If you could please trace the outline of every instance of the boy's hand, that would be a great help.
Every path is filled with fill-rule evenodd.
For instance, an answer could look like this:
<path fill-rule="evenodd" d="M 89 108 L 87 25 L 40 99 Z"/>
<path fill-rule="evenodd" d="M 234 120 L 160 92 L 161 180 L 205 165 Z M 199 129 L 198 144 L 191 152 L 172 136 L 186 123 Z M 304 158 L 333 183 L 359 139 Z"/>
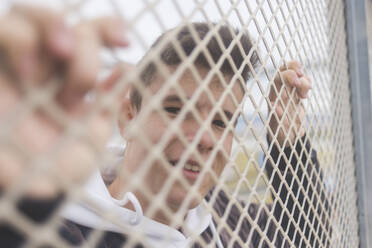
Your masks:
<path fill-rule="evenodd" d="M 128 45 L 123 24 L 118 18 L 108 17 L 82 22 L 72 27 L 67 26 L 63 14 L 42 7 L 17 5 L 7 14 L 0 17 L 0 130 L 3 130 L 0 148 L 0 190 L 22 185 L 23 191 L 36 196 L 51 196 L 61 189 L 60 181 L 66 185 L 80 181 L 87 176 L 97 163 L 99 151 L 111 133 L 112 124 L 105 109 L 93 108 L 93 104 L 83 99 L 87 92 L 94 90 L 100 92 L 110 90 L 121 74 L 119 70 L 114 71 L 112 75 L 108 77 L 106 86 L 97 88 L 97 77 L 102 68 L 99 56 L 102 47 L 124 47 Z M 44 171 L 36 171 L 45 165 Z M 73 134 L 72 126 L 77 128 Z"/>
<path fill-rule="evenodd" d="M 293 145 L 297 137 L 300 138 L 305 134 L 304 122 L 305 112 L 304 107 L 300 100 L 308 98 L 308 91 L 312 88 L 311 79 L 302 71 L 301 64 L 297 61 L 290 61 L 287 66 L 282 66 L 279 73 L 276 76 L 273 84 L 270 89 L 269 97 L 270 103 L 268 104 L 269 114 L 275 107 L 275 111 L 269 118 L 269 123 L 271 131 L 269 134 L 271 140 L 274 140 L 273 134 L 281 146 L 288 146 Z"/>

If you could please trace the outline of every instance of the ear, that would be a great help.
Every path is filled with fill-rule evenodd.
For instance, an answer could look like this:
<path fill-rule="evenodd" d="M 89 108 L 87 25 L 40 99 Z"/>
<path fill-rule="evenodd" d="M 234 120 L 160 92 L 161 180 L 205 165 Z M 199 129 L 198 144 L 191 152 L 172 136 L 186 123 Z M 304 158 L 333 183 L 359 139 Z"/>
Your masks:
<path fill-rule="evenodd" d="M 115 102 L 119 104 L 118 121 L 118 126 L 121 134 L 124 138 L 124 131 L 130 122 L 134 119 L 137 114 L 137 110 L 135 106 L 131 103 L 130 98 L 132 88 L 128 85 L 127 85 L 120 94 L 117 95 Z M 108 91 L 113 90 L 114 86 L 118 83 L 123 75 L 128 74 L 135 69 L 135 66 L 124 62 L 114 68 L 110 74 L 100 85 L 100 90 L 104 91 Z"/>
<path fill-rule="evenodd" d="M 124 133 L 126 128 L 137 115 L 137 110 L 135 106 L 132 103 L 130 99 L 130 94 L 131 90 L 129 89 L 128 89 L 125 96 L 124 96 L 122 102 L 121 100 L 120 108 L 118 116 L 118 125 L 120 132 L 121 136 L 125 138 L 125 133 Z"/>

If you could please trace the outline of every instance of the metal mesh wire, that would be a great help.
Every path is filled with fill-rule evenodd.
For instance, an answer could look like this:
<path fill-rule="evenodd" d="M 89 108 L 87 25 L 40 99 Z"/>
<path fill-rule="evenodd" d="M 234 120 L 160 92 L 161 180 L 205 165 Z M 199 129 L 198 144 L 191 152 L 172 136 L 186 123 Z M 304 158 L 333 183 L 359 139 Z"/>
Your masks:
<path fill-rule="evenodd" d="M 133 192 L 140 201 L 145 216 L 167 224 L 191 238 L 187 246 L 197 243 L 202 247 L 296 247 L 358 247 L 358 232 L 353 146 L 344 9 L 343 1 L 286 0 L 268 1 L 229 0 L 181 1 L 175 0 L 111 1 L 51 1 L 52 6 L 62 12 L 71 27 L 103 15 L 116 16 L 124 20 L 131 45 L 121 49 L 105 49 L 99 54 L 103 62 L 100 78 L 106 78 L 116 64 L 127 66 L 116 85 L 108 92 L 89 93 L 85 101 L 91 105 L 80 119 L 74 118 L 54 100 L 65 80 L 61 75 L 39 87 L 25 87 L 24 93 L 11 111 L 1 111 L 1 159 L 3 188 L 0 200 L 0 230 L 9 225 L 20 235 L 17 239 L 27 247 L 69 247 L 74 245 L 61 234 L 64 208 L 73 203 L 84 205 L 86 210 L 116 227 L 126 240 L 117 247 L 137 247 L 138 243 L 146 247 L 155 247 L 140 228 L 129 228 L 116 211 L 92 200 L 84 189 L 89 178 L 99 168 L 108 187 L 119 200 L 127 192 Z M 49 192 L 42 183 L 47 176 L 64 192 L 61 201 L 45 221 L 38 221 L 22 207 L 26 192 L 35 182 L 40 181 L 39 190 Z M 306 99 L 299 99 L 299 92 L 289 86 L 281 72 L 291 69 L 293 59 L 302 64 L 303 73 L 311 78 L 312 88 Z M 187 210 L 200 204 L 212 216 L 214 227 L 210 226 L 205 236 L 184 227 Z M 59 138 L 47 152 L 37 152 L 37 144 L 49 144 L 47 137 L 37 135 L 40 130 L 54 132 L 33 119 L 39 111 L 58 125 Z M 97 223 L 84 238 L 83 247 L 96 247 L 113 230 Z M 102 139 L 111 131 L 95 119 L 103 112 L 115 115 L 114 133 L 105 148 L 101 148 Z M 143 98 L 139 108 L 131 105 L 125 111 L 116 99 L 127 99 L 134 91 Z M 178 38 L 181 32 L 186 32 L 194 45 L 192 49 L 185 48 Z M 217 58 L 208 48 L 212 40 L 221 53 Z M 253 46 L 247 51 L 242 37 L 247 35 Z M 170 235 L 159 241 L 166 247 L 173 240 Z M 15 174 L 21 174 L 10 184 L 4 183 Z M 6 15 L 14 3 L 2 6 Z M 242 57 L 242 62 L 236 63 L 234 54 Z M 222 31 L 232 40 L 226 44 Z M 165 33 L 153 47 L 152 42 Z M 203 37 L 197 26 L 203 25 Z M 284 117 L 277 116 L 279 106 Z M 297 123 L 302 114 L 304 108 L 304 120 Z M 302 138 L 300 130 L 306 130 Z M 73 222 L 84 225 L 74 218 Z M 122 186 L 119 190 L 112 185 Z M 273 129 L 274 122 L 279 126 Z M 289 129 L 283 134 L 279 131 Z"/>
<path fill-rule="evenodd" d="M 372 12 L 372 8 L 371 1 L 367 1 L 366 4 L 366 9 L 367 25 L 367 26 L 369 30 L 372 24 L 372 20 L 371 16 Z M 368 46 L 371 47 L 371 45 L 370 38 L 371 34 L 372 33 L 368 32 Z M 371 60 L 371 53 L 369 49 L 369 60 Z"/>

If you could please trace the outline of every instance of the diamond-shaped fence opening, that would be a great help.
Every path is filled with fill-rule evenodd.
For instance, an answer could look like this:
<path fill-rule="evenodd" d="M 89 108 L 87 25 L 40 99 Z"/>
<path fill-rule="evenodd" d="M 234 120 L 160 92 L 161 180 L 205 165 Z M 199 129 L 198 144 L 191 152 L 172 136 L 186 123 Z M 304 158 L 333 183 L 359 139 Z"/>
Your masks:
<path fill-rule="evenodd" d="M 359 244 L 351 120 L 351 113 L 344 8 L 343 1 L 266 0 L 194 1 L 164 0 L 118 1 L 71 0 L 67 1 L 35 1 L 1 2 L 0 35 L 1 58 L 0 89 L 0 141 L 0 247 L 310 247 L 355 247 Z"/>

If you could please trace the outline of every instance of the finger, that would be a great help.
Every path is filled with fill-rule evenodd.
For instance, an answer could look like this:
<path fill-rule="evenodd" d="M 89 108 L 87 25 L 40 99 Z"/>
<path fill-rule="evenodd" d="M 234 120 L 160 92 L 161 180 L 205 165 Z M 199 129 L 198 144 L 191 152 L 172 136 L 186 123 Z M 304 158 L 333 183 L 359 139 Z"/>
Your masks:
<path fill-rule="evenodd" d="M 13 85 L 7 76 L 0 74 L 0 122 L 1 124 L 6 123 L 8 115 L 14 114 L 16 111 L 16 109 L 20 103 L 21 97 L 20 93 L 17 89 L 14 84 Z"/>
<path fill-rule="evenodd" d="M 280 69 L 281 71 L 290 70 L 294 70 L 297 74 L 298 77 L 302 77 L 304 74 L 302 69 L 302 65 L 299 61 L 295 60 L 293 60 L 281 66 Z"/>
<path fill-rule="evenodd" d="M 56 123 L 52 123 L 48 116 L 44 115 L 40 113 L 32 113 L 32 114 L 20 116 L 20 120 L 19 123 L 11 135 L 17 142 L 21 142 L 23 149 L 36 157 L 48 153 L 53 146 L 52 145 L 57 141 L 60 129 L 59 125 Z"/>
<path fill-rule="evenodd" d="M 12 14 L 0 18 L 0 46 L 8 59 L 2 65 L 2 69 L 6 70 L 9 69 L 11 73 L 19 79 L 30 79 L 35 71 L 38 63 L 37 58 L 39 40 L 37 31 L 35 27 L 25 19 Z"/>
<path fill-rule="evenodd" d="M 278 120 L 280 121 L 282 119 L 284 112 L 284 110 L 281 104 L 277 104 L 276 108 L 275 109 L 275 113 L 277 117 Z"/>
<path fill-rule="evenodd" d="M 296 124 L 299 128 L 301 126 L 304 121 L 305 116 L 305 112 L 303 107 L 302 106 L 298 108 L 297 109 L 298 113 L 296 113 Z"/>
<path fill-rule="evenodd" d="M 87 125 L 88 133 L 89 131 L 91 141 L 99 148 L 104 148 L 105 143 L 106 144 L 113 132 L 113 128 L 115 125 L 115 121 L 114 119 L 115 115 L 113 110 L 111 108 L 110 110 L 102 109 L 101 111 L 90 118 L 88 120 Z"/>
<path fill-rule="evenodd" d="M 75 28 L 75 52 L 71 61 L 69 61 L 68 68 L 68 80 L 66 94 L 72 91 L 78 96 L 84 94 L 96 84 L 98 74 L 101 68 L 101 62 L 99 56 L 99 54 L 102 43 L 104 43 L 108 46 L 126 46 L 128 43 L 124 35 L 123 24 L 118 18 L 114 18 L 106 17 L 83 23 Z M 119 77 L 122 72 L 117 71 L 115 74 L 111 75 L 109 81 L 112 82 L 116 81 L 116 77 Z"/>
<path fill-rule="evenodd" d="M 98 90 L 101 91 L 108 91 L 112 89 L 120 79 L 122 77 L 123 73 L 122 69 L 118 66 L 116 66 L 109 74 L 107 77 L 102 80 L 103 81 L 99 83 L 99 87 Z"/>
<path fill-rule="evenodd" d="M 312 86 L 311 81 L 309 77 L 302 77 L 298 80 L 300 81 L 300 85 L 301 86 L 297 87 L 297 94 L 302 98 L 307 98 L 308 93 L 311 88 L 312 90 Z"/>
<path fill-rule="evenodd" d="M 295 71 L 290 69 L 291 70 L 288 70 L 278 73 L 275 79 L 275 84 L 278 90 L 279 89 L 281 88 L 283 84 L 290 87 L 296 87 L 300 85 L 299 79 Z"/>
<path fill-rule="evenodd" d="M 64 142 L 58 150 L 56 156 L 55 155 L 56 166 L 51 167 L 51 171 L 54 175 L 58 175 L 62 179 L 72 183 L 78 183 L 84 181 L 91 173 L 95 169 L 97 164 L 96 160 L 97 158 L 91 146 L 87 143 L 86 143 L 81 139 L 69 139 Z"/>
<path fill-rule="evenodd" d="M 296 111 L 297 111 L 295 105 L 296 104 L 290 103 L 283 106 L 282 104 L 281 108 L 282 106 L 282 115 L 284 115 L 286 120 L 290 124 L 295 121 Z M 284 116 L 280 117 L 283 118 L 283 117 Z"/>
<path fill-rule="evenodd" d="M 79 26 L 75 31 L 75 51 L 72 57 L 66 65 L 66 73 L 65 82 L 62 89 L 58 93 L 57 100 L 68 114 L 75 117 L 80 115 L 87 109 L 87 105 L 84 101 L 84 95 L 96 85 L 98 74 L 102 65 L 99 58 L 99 53 L 101 45 L 99 39 L 95 30 L 85 26 Z"/>
<path fill-rule="evenodd" d="M 101 67 L 101 63 L 99 57 L 99 53 L 101 45 L 101 42 L 95 30 L 90 25 L 82 24 L 75 28 L 75 38 L 76 42 L 74 55 L 68 64 L 67 73 L 66 94 L 72 93 L 77 96 L 82 96 L 90 89 L 94 86 L 97 80 L 97 77 Z"/>
<path fill-rule="evenodd" d="M 9 188 L 19 182 L 17 179 L 19 179 L 20 175 L 22 175 L 23 167 L 23 162 L 18 153 L 17 153 L 13 150 L 8 147 L 4 146 L 2 146 L 0 150 L 0 188 L 5 189 Z"/>
<path fill-rule="evenodd" d="M 125 96 L 128 92 L 130 87 L 128 84 L 124 85 L 117 85 L 126 82 L 122 80 L 124 75 L 128 74 L 132 70 L 133 70 L 135 66 L 124 63 L 120 65 L 115 67 L 103 81 L 97 84 L 96 96 L 98 103 L 102 98 L 104 101 L 103 108 L 95 115 L 88 120 L 87 128 L 91 134 L 90 136 L 93 142 L 97 145 L 106 143 L 109 137 L 112 133 L 112 129 L 115 125 L 115 116 L 117 116 L 117 112 L 121 106 L 121 102 Z"/>
<path fill-rule="evenodd" d="M 71 28 L 68 28 L 64 21 L 64 17 L 61 13 L 45 8 L 27 5 L 14 5 L 12 12 L 25 16 L 30 22 L 35 23 L 44 36 L 46 45 L 50 52 L 62 59 L 66 59 L 71 57 L 73 53 L 74 49 L 74 43 L 73 34 Z"/>
<path fill-rule="evenodd" d="M 91 25 L 95 27 L 101 39 L 104 43 L 105 45 L 110 47 L 115 46 L 119 46 L 124 47 L 128 45 L 129 45 L 129 43 L 125 30 L 125 26 L 123 22 L 120 18 L 116 17 L 102 17 L 91 21 Z"/>
<path fill-rule="evenodd" d="M 288 118 L 290 122 L 295 122 L 296 120 L 295 118 L 297 114 L 298 109 L 296 104 L 290 103 L 289 103 L 286 108 L 287 108 L 287 114 L 286 112 L 287 118 Z"/>
<path fill-rule="evenodd" d="M 128 88 L 129 84 L 129 82 L 125 81 L 128 75 L 129 75 L 134 72 L 135 68 L 135 66 L 131 64 L 124 62 L 119 65 L 114 67 L 114 69 L 110 72 L 109 76 L 104 79 L 103 82 L 100 82 L 100 86 L 99 90 L 102 91 L 108 91 L 113 89 L 117 84 L 117 83 L 122 82 L 128 84 L 124 88 L 123 86 L 124 89 L 120 95 L 121 97 L 126 95 Z"/>
<path fill-rule="evenodd" d="M 274 101 L 274 103 L 278 101 L 278 104 L 287 104 L 289 98 L 287 90 L 282 84 L 276 83 L 277 86 L 271 86 L 269 97 L 269 100 L 273 103 Z M 280 80 L 279 78 L 278 80 Z M 291 87 L 290 89 L 292 89 Z"/>
<path fill-rule="evenodd" d="M 97 89 L 95 92 L 96 97 L 96 101 L 100 101 L 103 100 L 106 108 L 102 112 L 102 116 L 106 116 L 108 118 L 112 117 L 112 113 L 117 113 L 121 105 L 121 102 L 125 99 L 128 94 L 130 86 L 127 84 L 123 85 L 124 81 L 122 76 L 126 74 L 126 69 L 122 66 L 116 66 L 103 81 L 97 84 Z"/>

